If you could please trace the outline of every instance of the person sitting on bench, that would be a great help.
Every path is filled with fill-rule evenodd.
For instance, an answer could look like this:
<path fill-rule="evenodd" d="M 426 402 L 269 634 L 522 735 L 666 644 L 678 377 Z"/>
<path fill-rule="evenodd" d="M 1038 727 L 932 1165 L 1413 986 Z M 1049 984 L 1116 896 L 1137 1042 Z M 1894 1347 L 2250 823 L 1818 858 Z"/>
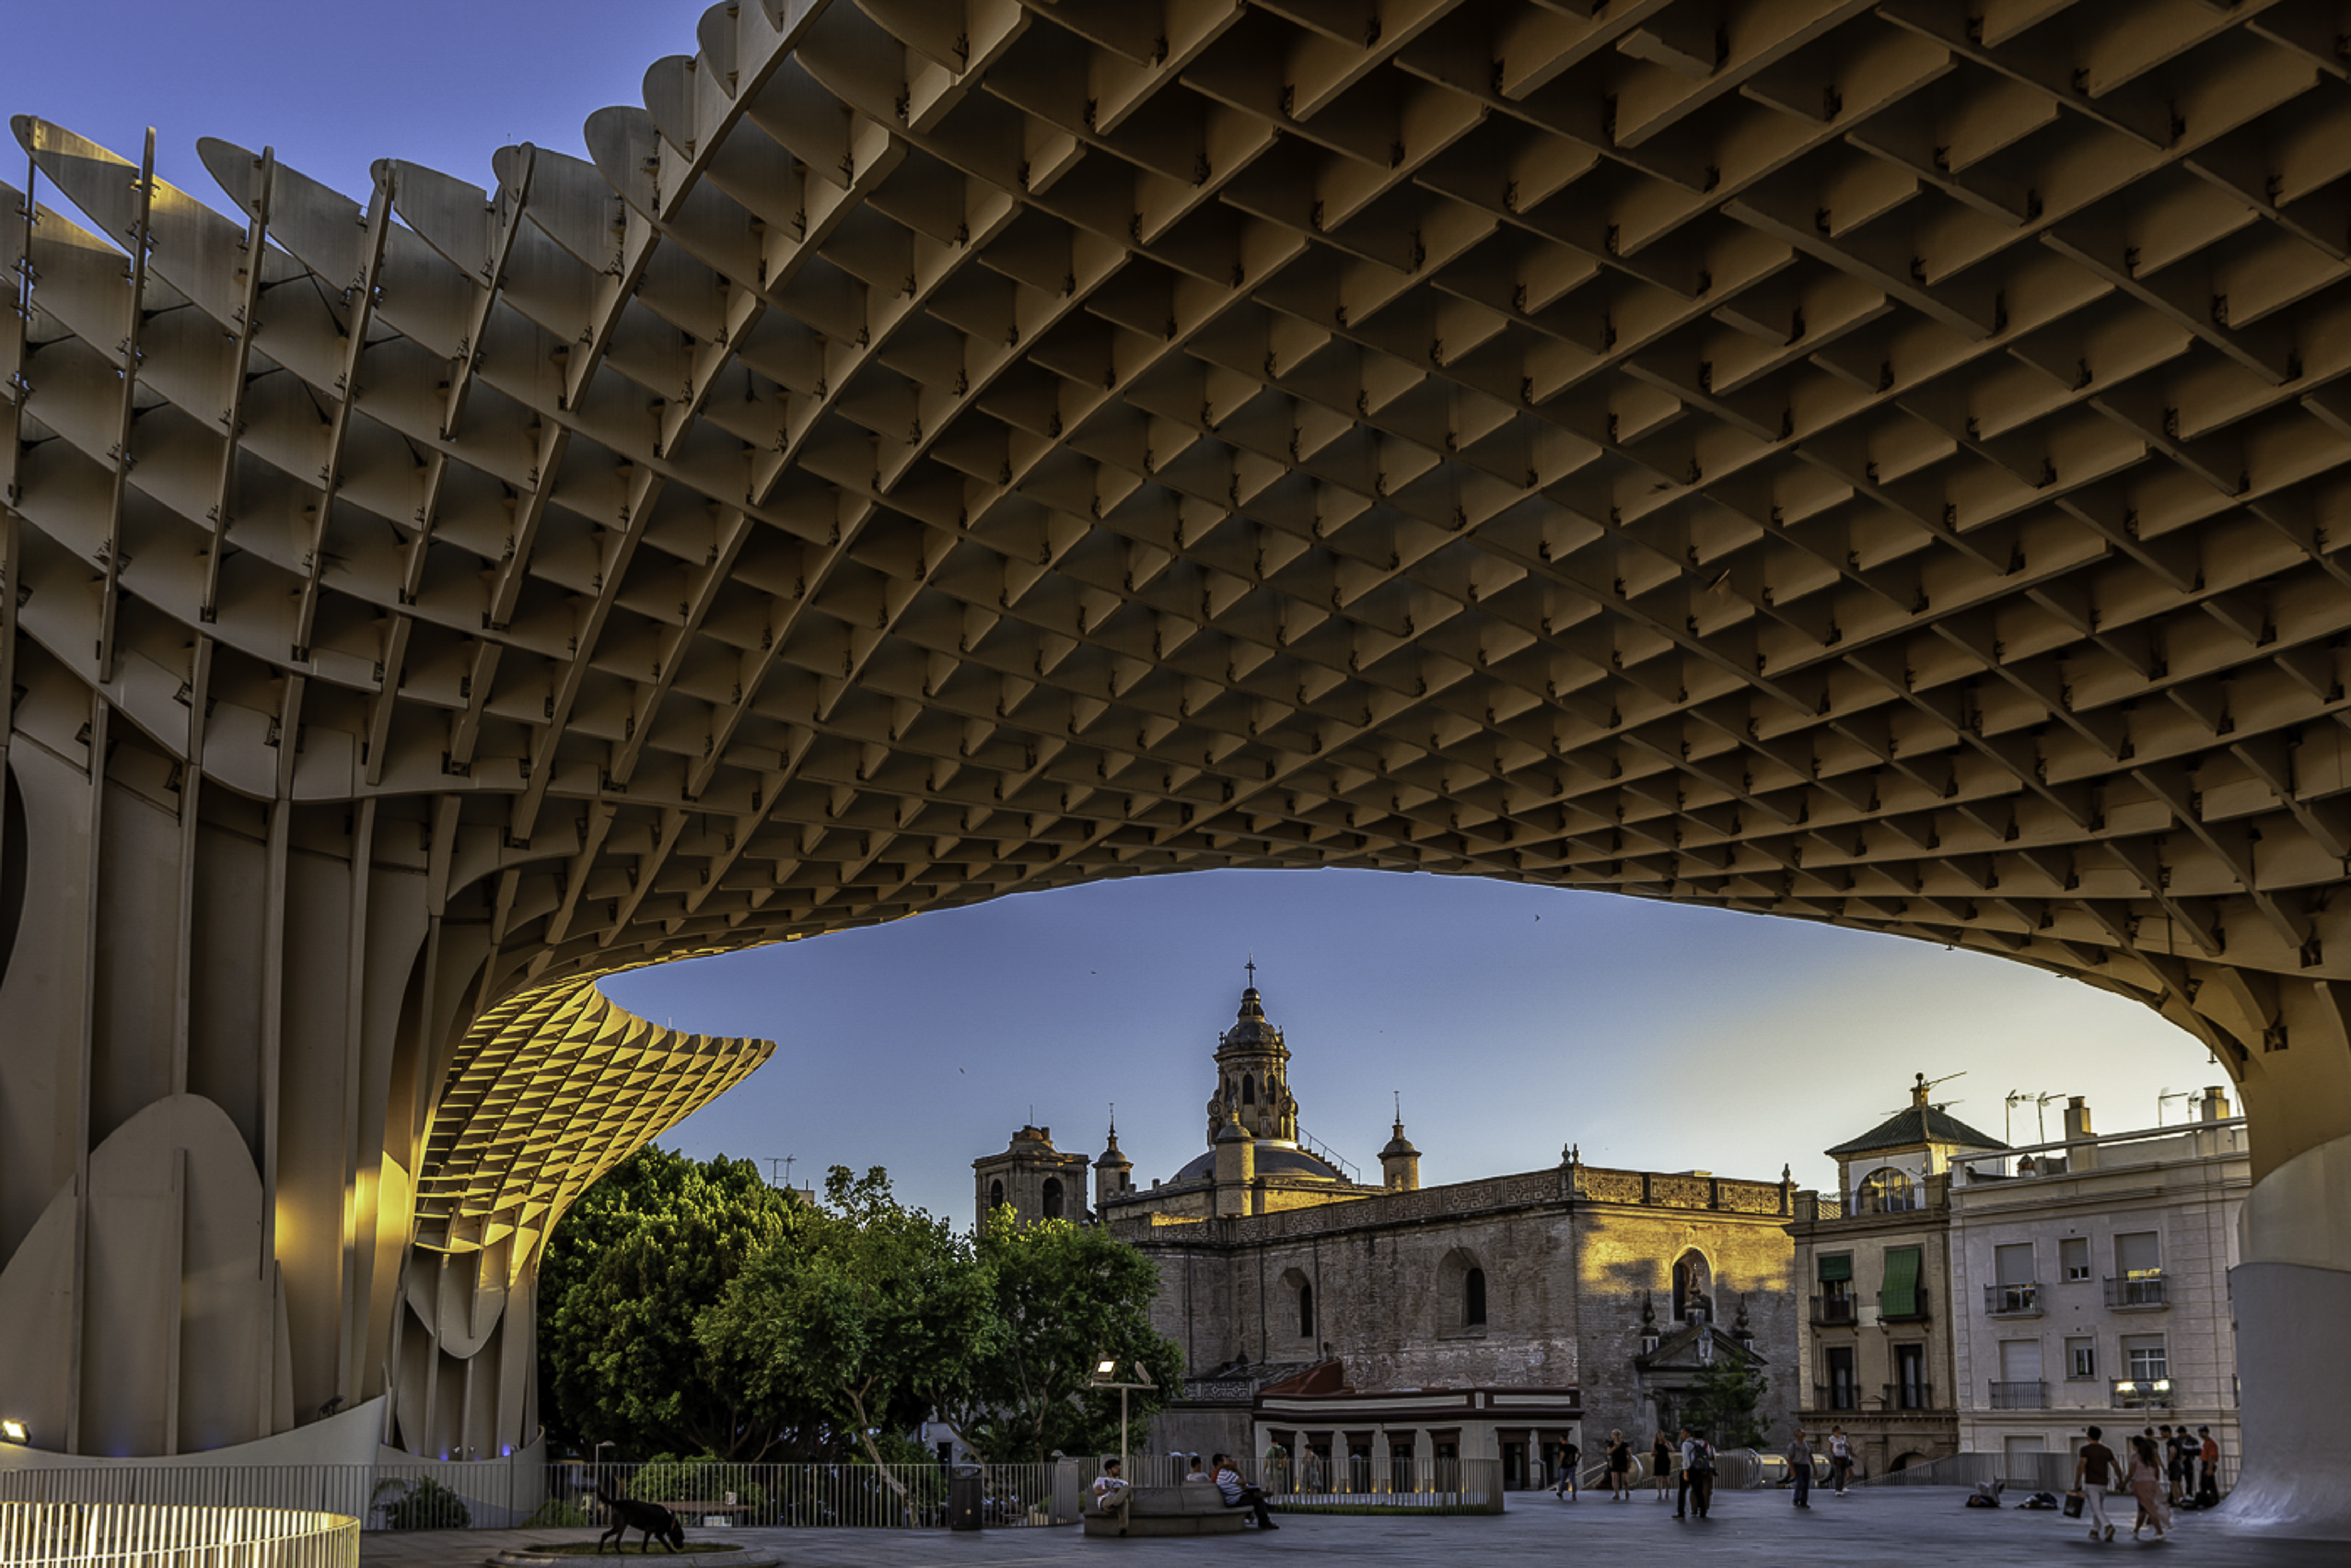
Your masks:
<path fill-rule="evenodd" d="M 1211 1483 L 1217 1479 L 1204 1469 L 1200 1456 L 1196 1453 L 1189 1456 L 1189 1469 L 1184 1478 L 1185 1483 Z"/>
<path fill-rule="evenodd" d="M 1248 1508 L 1253 1511 L 1254 1521 L 1261 1530 L 1274 1530 L 1280 1527 L 1273 1521 L 1259 1490 L 1246 1483 L 1236 1467 L 1228 1456 L 1218 1453 L 1215 1458 L 1217 1484 L 1223 1495 L 1226 1508 Z"/>
<path fill-rule="evenodd" d="M 1113 1457 L 1103 1461 L 1102 1473 L 1092 1485 L 1092 1499 L 1094 1510 L 1099 1514 L 1111 1514 L 1123 1509 L 1129 1498 L 1131 1488 L 1121 1475 L 1122 1462 Z"/>

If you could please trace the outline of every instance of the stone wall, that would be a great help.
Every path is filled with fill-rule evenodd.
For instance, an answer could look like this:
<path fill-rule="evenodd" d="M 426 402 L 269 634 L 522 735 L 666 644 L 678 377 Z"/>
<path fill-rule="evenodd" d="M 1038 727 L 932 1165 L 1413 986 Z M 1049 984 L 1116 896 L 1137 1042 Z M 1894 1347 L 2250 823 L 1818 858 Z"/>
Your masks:
<path fill-rule="evenodd" d="M 1695 1247 L 1711 1266 L 1719 1322 L 1729 1328 L 1743 1291 L 1757 1349 L 1769 1362 L 1771 1430 L 1783 1435 L 1798 1395 L 1796 1292 L 1781 1185 L 1564 1167 L 1237 1219 L 1113 1227 L 1157 1262 L 1164 1279 L 1154 1325 L 1186 1348 L 1195 1375 L 1229 1360 L 1289 1361 L 1343 1356 L 1352 1386 L 1391 1389 L 1470 1385 L 1583 1388 L 1587 1435 L 1637 1427 L 1642 1412 L 1634 1360 L 1639 1351 L 1641 1291 L 1651 1291 L 1661 1327 L 1670 1328 L 1672 1262 Z M 1485 1272 L 1488 1320 L 1481 1326 L 1464 1322 L 1465 1280 L 1470 1267 Z M 1315 1333 L 1301 1333 L 1298 1291 L 1313 1290 Z"/>

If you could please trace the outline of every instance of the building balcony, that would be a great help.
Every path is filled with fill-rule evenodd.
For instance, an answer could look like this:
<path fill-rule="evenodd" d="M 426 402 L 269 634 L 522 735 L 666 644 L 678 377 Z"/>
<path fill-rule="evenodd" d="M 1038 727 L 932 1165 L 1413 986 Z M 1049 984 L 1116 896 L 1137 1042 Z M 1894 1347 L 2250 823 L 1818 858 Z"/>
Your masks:
<path fill-rule="evenodd" d="M 1816 1294 L 1812 1297 L 1812 1322 L 1817 1326 L 1852 1326 L 1857 1322 L 1857 1304 L 1850 1296 L 1835 1297 Z"/>
<path fill-rule="evenodd" d="M 1859 1409 L 1858 1385 L 1855 1384 L 1815 1383 L 1813 1408 L 1816 1410 L 1851 1413 Z"/>
<path fill-rule="evenodd" d="M 2124 1409 L 2169 1408 L 2173 1402 L 2171 1379 L 2166 1378 L 2116 1380 L 2112 1385 L 2111 1403 L 2113 1407 Z"/>
<path fill-rule="evenodd" d="M 1888 1293 L 1881 1291 L 1878 1298 L 1882 1320 L 1892 1322 L 1907 1322 L 1921 1321 L 1929 1317 L 1929 1292 L 1926 1286 L 1918 1285 L 1912 1291 L 1913 1300 L 1907 1311 L 1897 1310 L 1887 1304 Z"/>
<path fill-rule="evenodd" d="M 2046 1407 L 2046 1384 L 2041 1381 L 2023 1382 L 1995 1382 L 1989 1385 L 1989 1407 L 1995 1410 L 2039 1410 Z"/>
<path fill-rule="evenodd" d="M 1890 1383 L 1883 1385 L 1885 1406 L 1887 1409 L 1904 1411 L 1925 1411 L 1937 1408 L 1934 1403 L 1931 1383 Z"/>
<path fill-rule="evenodd" d="M 2041 1316 L 2043 1311 L 2038 1282 L 1986 1285 L 1984 1289 L 1985 1314 L 1995 1317 L 2016 1317 Z"/>
<path fill-rule="evenodd" d="M 2117 1310 L 2143 1310 L 2168 1307 L 2167 1279 L 2158 1272 L 2122 1278 L 2108 1277 L 2105 1280 L 2105 1305 Z"/>

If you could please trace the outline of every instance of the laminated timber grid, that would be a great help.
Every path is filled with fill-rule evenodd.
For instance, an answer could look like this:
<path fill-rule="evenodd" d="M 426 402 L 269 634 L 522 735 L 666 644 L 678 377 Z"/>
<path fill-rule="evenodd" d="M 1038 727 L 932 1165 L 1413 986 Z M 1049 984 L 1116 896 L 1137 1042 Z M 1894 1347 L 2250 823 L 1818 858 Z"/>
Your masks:
<path fill-rule="evenodd" d="M 303 1404 L 382 1392 L 406 1207 L 371 1255 L 348 1218 L 410 1181 L 469 1024 L 517 992 L 682 951 L 727 948 L 1110 876 L 1216 866 L 1359 866 L 1491 875 L 1822 920 L 1996 952 L 2142 999 L 2212 1047 L 2243 1085 L 2268 1166 L 2350 1130 L 2345 649 L 2351 624 L 2351 101 L 2338 6 L 2312 0 L 742 0 L 702 17 L 698 53 L 653 65 L 643 103 L 590 118 L 585 162 L 527 144 L 497 152 L 492 189 L 392 161 L 357 201 L 248 149 L 204 142 L 227 214 L 53 124 L 16 121 L 31 163 L 0 240 L 19 308 L 0 322 L 0 728 L 2 1007 L 23 1032 L 0 1062 L 0 1258 L 60 1192 L 87 1208 L 91 1148 L 150 1103 L 220 1105 L 279 1211 L 340 1227 L 346 1244 L 283 1246 L 288 1375 Z M 78 1303 L 55 1348 L 59 1422 L 86 1425 Z M 504 1406 L 462 1443 L 519 1441 Z M 341 1105 L 332 1137 L 288 1107 Z"/>

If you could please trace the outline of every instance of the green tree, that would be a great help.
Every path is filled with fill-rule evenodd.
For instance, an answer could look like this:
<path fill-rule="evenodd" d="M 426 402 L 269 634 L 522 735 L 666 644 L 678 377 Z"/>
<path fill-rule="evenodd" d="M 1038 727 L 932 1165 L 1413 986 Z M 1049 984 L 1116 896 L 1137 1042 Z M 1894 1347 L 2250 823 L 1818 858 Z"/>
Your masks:
<path fill-rule="evenodd" d="M 539 1265 L 538 1321 L 542 1417 L 557 1440 L 582 1448 L 609 1438 L 630 1459 L 683 1451 L 756 1463 L 803 1416 L 796 1409 L 749 1395 L 743 1372 L 702 1344 L 695 1331 L 750 1257 L 786 1233 L 797 1201 L 761 1179 L 754 1162 L 719 1157 L 705 1163 L 649 1146 L 634 1154 L 589 1188 L 557 1226 Z"/>
<path fill-rule="evenodd" d="M 968 1239 L 953 1234 L 946 1223 L 897 1203 L 881 1166 L 857 1179 L 842 1166 L 829 1172 L 824 1206 L 795 1213 L 791 1226 L 751 1259 L 696 1332 L 708 1355 L 741 1370 L 752 1396 L 777 1404 L 810 1403 L 873 1465 L 911 1513 L 914 1500 L 888 1469 L 874 1436 L 914 1425 L 929 1406 L 958 1407 L 996 1331 L 990 1284 Z"/>
<path fill-rule="evenodd" d="M 1757 1415 L 1769 1385 L 1760 1360 L 1722 1351 L 1718 1345 L 1718 1354 L 1703 1366 L 1688 1389 L 1687 1422 L 1706 1432 L 1718 1448 L 1762 1448 L 1768 1440 L 1767 1427 Z"/>
<path fill-rule="evenodd" d="M 1022 1224 L 1008 1206 L 992 1214 L 977 1236 L 978 1257 L 990 1274 L 998 1332 L 976 1366 L 971 1404 L 956 1412 L 966 1438 L 997 1459 L 1045 1459 L 1053 1449 L 1080 1454 L 1115 1451 L 1119 1441 L 1119 1396 L 1092 1389 L 1088 1375 L 1100 1355 L 1144 1366 L 1162 1391 L 1173 1389 L 1185 1373 L 1181 1348 L 1152 1329 L 1148 1312 L 1161 1282 L 1150 1260 L 1102 1229 L 1057 1219 Z M 1128 1406 L 1131 1423 L 1141 1423 L 1165 1402 L 1164 1395 L 1137 1390 Z"/>

